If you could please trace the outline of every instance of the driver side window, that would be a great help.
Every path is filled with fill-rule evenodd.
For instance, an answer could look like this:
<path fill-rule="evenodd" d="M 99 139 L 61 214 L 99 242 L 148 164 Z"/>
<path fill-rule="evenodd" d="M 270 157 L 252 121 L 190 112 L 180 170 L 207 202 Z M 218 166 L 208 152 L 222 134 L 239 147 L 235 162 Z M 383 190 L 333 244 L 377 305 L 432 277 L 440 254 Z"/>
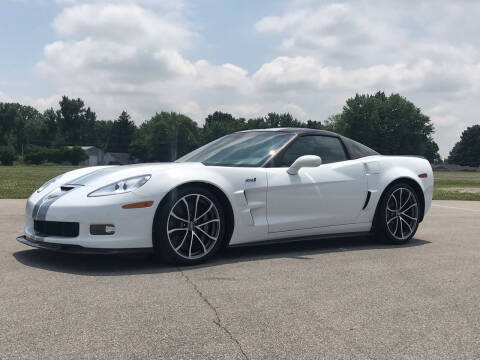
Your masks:
<path fill-rule="evenodd" d="M 315 155 L 320 156 L 323 164 L 348 160 L 343 146 L 338 138 L 330 136 L 312 135 L 303 136 L 295 140 L 295 141 L 283 154 L 279 160 L 275 162 L 275 167 L 289 167 L 298 157 L 306 155 Z"/>

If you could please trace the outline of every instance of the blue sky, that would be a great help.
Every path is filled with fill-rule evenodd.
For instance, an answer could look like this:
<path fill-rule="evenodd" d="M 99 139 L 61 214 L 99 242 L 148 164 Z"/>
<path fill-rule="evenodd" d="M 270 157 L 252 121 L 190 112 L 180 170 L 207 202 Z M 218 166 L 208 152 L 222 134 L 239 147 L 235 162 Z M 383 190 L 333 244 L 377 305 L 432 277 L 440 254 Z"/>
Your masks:
<path fill-rule="evenodd" d="M 435 7 L 427 0 L 374 2 L 365 0 L 345 1 L 285 0 L 274 1 L 161 0 L 3 0 L 0 5 L 0 101 L 16 101 L 32 105 L 41 110 L 57 105 L 61 96 L 80 97 L 97 112 L 99 119 L 114 118 L 125 108 L 138 123 L 160 110 L 183 112 L 201 124 L 206 115 L 216 110 L 228 111 L 237 116 L 260 116 L 272 111 L 290 113 L 302 120 L 313 119 L 323 121 L 330 115 L 340 112 L 346 99 L 358 93 L 399 92 L 420 107 L 434 122 L 441 154 L 445 156 L 467 126 L 479 123 L 480 70 L 479 31 L 480 2 L 468 1 L 435 1 Z"/>

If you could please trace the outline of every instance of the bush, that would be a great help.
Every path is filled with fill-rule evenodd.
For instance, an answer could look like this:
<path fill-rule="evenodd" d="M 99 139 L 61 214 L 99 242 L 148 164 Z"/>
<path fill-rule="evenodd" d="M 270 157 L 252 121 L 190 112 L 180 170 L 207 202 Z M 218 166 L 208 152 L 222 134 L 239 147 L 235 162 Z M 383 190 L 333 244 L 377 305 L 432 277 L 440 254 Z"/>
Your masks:
<path fill-rule="evenodd" d="M 13 165 L 13 163 L 17 158 L 17 154 L 15 150 L 12 146 L 0 146 L 0 161 L 2 165 Z"/>
<path fill-rule="evenodd" d="M 82 148 L 78 147 L 69 148 L 65 147 L 55 148 L 50 148 L 34 145 L 27 145 L 25 152 L 24 161 L 29 164 L 34 164 L 38 165 L 46 162 L 57 163 L 69 162 L 73 165 L 77 165 L 81 162 L 88 159 L 88 155 L 86 153 Z"/>
<path fill-rule="evenodd" d="M 25 150 L 24 161 L 29 164 L 33 164 L 38 165 L 48 160 L 51 151 L 49 148 L 35 145 L 26 145 Z"/>
<path fill-rule="evenodd" d="M 73 165 L 78 165 L 79 163 L 88 159 L 88 155 L 86 153 L 82 148 L 78 147 L 74 147 L 69 149 L 68 157 L 67 161 L 68 161 Z"/>
<path fill-rule="evenodd" d="M 56 163 L 59 164 L 64 162 L 68 162 L 69 160 L 70 149 L 65 147 L 59 147 L 61 148 L 50 149 L 50 153 L 48 157 L 48 161 L 52 163 Z"/>

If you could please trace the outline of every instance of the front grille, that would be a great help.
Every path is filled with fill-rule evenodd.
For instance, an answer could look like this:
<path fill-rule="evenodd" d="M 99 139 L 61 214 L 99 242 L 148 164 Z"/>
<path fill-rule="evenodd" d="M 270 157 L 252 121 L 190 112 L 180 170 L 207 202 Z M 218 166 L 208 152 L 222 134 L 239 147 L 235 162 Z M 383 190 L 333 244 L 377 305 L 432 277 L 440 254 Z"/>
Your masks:
<path fill-rule="evenodd" d="M 68 222 L 48 221 L 44 221 L 34 220 L 34 230 L 38 235 L 49 236 L 77 237 L 79 234 L 79 222 Z"/>

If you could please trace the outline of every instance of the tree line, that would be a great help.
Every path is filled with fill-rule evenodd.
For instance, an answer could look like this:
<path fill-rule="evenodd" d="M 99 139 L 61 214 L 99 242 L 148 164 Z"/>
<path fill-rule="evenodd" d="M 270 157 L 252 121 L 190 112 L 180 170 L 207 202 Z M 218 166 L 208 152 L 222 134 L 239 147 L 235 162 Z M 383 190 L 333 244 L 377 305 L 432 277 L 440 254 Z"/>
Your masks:
<path fill-rule="evenodd" d="M 32 107 L 15 103 L 0 103 L 0 160 L 5 164 L 14 162 L 21 154 L 26 163 L 63 162 L 77 163 L 85 159 L 85 155 L 79 147 L 89 145 L 96 146 L 107 152 L 127 152 L 140 161 L 171 161 L 200 146 L 224 135 L 240 130 L 285 127 L 304 127 L 334 131 L 367 145 L 382 154 L 413 155 L 422 155 L 432 162 L 439 160 L 438 147 L 432 137 L 434 130 L 431 120 L 414 104 L 398 94 L 385 95 L 382 91 L 372 95 L 357 95 L 347 100 L 341 113 L 331 116 L 324 122 L 313 120 L 301 121 L 287 113 L 268 113 L 266 116 L 248 119 L 217 111 L 206 117 L 202 126 L 184 114 L 172 112 L 159 112 L 137 126 L 126 111 L 122 111 L 116 120 L 98 120 L 95 112 L 80 99 L 73 99 L 63 96 L 57 109 L 49 109 L 41 113 Z M 462 147 L 457 144 L 451 156 L 460 164 L 462 160 Z"/>

